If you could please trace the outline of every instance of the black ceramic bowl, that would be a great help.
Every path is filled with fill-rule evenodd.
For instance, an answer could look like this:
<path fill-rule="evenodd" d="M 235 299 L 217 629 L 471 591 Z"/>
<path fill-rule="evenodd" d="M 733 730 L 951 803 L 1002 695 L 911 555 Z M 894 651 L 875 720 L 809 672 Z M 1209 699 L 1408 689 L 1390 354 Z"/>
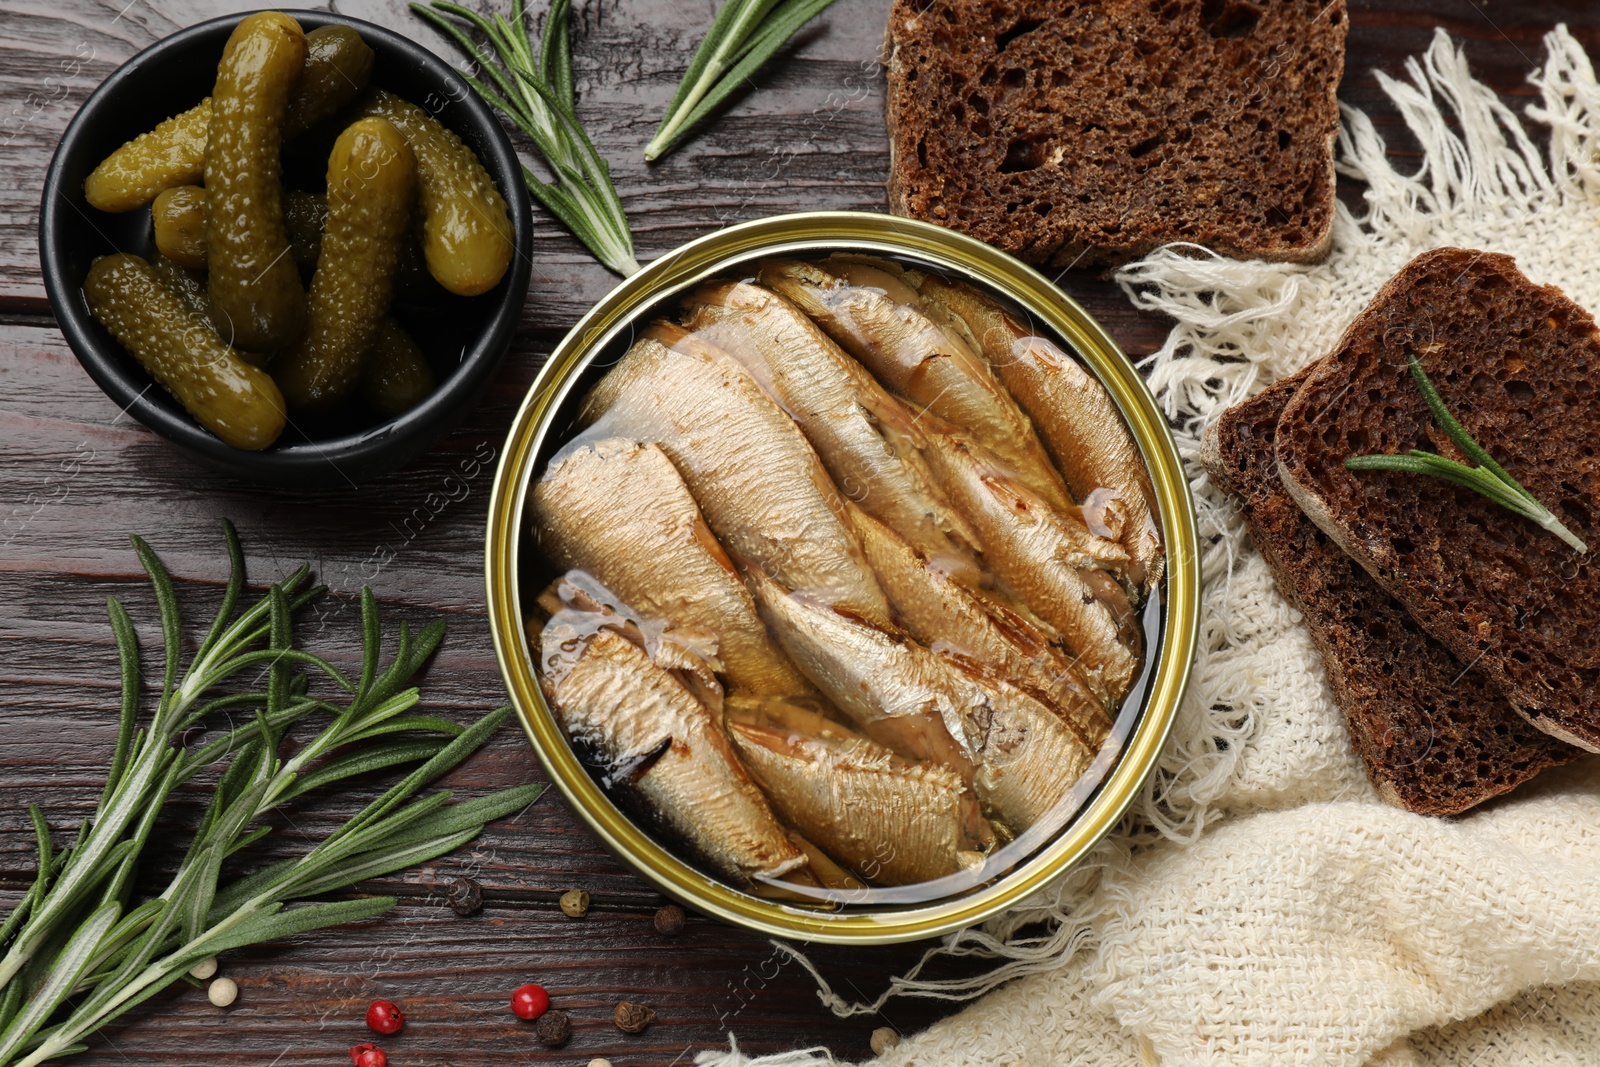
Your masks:
<path fill-rule="evenodd" d="M 232 448 L 197 424 L 90 315 L 80 286 L 94 258 L 117 250 L 148 256 L 154 248 L 149 209 L 109 215 L 86 205 L 83 180 L 103 158 L 130 138 L 191 107 L 210 93 L 224 46 L 242 13 L 204 22 L 161 40 L 126 62 L 89 97 L 66 130 L 48 171 L 41 208 L 40 249 L 46 291 L 63 333 L 84 368 L 119 407 L 214 469 L 260 482 L 306 488 L 350 485 L 396 468 L 424 452 L 474 406 L 509 347 L 529 282 L 532 222 L 518 158 L 496 117 L 449 65 L 417 43 L 375 24 L 322 12 L 289 11 L 307 31 L 334 23 L 354 27 L 377 55 L 371 82 L 425 108 L 476 152 L 509 206 L 517 250 L 505 277 L 488 293 L 466 299 L 438 290 L 437 296 L 395 304 L 393 314 L 418 339 L 440 384 L 419 406 L 391 420 L 356 405 L 318 422 L 294 419 L 274 447 L 256 453 Z M 295 171 L 292 146 L 286 154 L 286 176 Z M 300 168 L 314 172 L 314 157 Z"/>

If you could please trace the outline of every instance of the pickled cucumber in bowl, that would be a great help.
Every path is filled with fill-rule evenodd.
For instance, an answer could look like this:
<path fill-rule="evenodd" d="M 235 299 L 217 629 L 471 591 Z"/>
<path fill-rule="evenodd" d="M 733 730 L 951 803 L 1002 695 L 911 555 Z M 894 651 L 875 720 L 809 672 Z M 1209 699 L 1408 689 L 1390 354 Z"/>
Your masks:
<path fill-rule="evenodd" d="M 156 248 L 149 259 L 123 251 L 94 261 L 83 285 L 91 314 L 198 423 L 236 449 L 269 448 L 290 421 L 302 416 L 355 426 L 400 416 L 436 387 L 433 369 L 394 313 L 396 291 L 478 296 L 495 287 L 509 267 L 515 244 L 508 206 L 475 153 L 429 113 L 369 83 L 375 54 L 353 27 L 327 26 L 307 32 L 288 14 L 268 10 L 242 18 L 227 40 L 210 96 L 114 150 L 86 179 L 83 190 L 90 207 L 115 214 L 150 209 Z M 311 176 L 306 188 L 292 188 L 284 176 L 289 155 Z"/>

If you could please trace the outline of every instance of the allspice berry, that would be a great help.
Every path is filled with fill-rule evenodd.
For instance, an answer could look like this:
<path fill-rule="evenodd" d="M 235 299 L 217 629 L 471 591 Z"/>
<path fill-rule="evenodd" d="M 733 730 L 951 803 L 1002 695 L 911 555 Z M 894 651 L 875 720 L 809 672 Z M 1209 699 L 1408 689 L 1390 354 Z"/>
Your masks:
<path fill-rule="evenodd" d="M 538 1041 L 547 1047 L 556 1048 L 565 1045 L 571 1036 L 571 1023 L 568 1014 L 561 1010 L 550 1010 L 541 1015 L 535 1024 L 535 1035 Z"/>
<path fill-rule="evenodd" d="M 468 877 L 460 877 L 450 884 L 447 894 L 447 901 L 450 907 L 458 916 L 465 917 L 475 914 L 481 910 L 483 903 L 482 889 L 478 883 Z"/>
<path fill-rule="evenodd" d="M 634 1034 L 643 1033 L 655 1019 L 656 1013 L 648 1006 L 634 1002 L 623 1001 L 617 1004 L 614 1013 L 614 1022 L 618 1029 L 625 1033 Z"/>
<path fill-rule="evenodd" d="M 585 916 L 590 906 L 590 896 L 587 891 L 579 889 L 565 891 L 560 898 L 560 908 L 568 916 L 572 918 L 581 918 Z"/>
<path fill-rule="evenodd" d="M 669 904 L 656 911 L 654 918 L 654 927 L 658 934 L 665 936 L 675 936 L 681 933 L 685 926 L 686 920 L 686 914 L 682 908 L 674 904 Z"/>
<path fill-rule="evenodd" d="M 870 1046 L 872 1053 L 876 1056 L 881 1056 L 898 1045 L 901 1039 L 899 1033 L 891 1027 L 881 1027 L 873 1031 L 870 1038 Z"/>

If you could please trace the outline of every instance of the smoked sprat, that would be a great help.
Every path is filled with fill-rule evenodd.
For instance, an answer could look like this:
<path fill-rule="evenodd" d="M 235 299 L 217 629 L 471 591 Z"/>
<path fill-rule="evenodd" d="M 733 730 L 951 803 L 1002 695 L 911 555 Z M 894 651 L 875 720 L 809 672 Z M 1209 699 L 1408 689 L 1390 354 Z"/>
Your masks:
<path fill-rule="evenodd" d="M 557 575 L 530 623 L 546 698 L 580 757 L 624 808 L 730 883 L 767 896 L 817 889 L 843 893 L 982 873 L 995 850 L 1020 836 L 1054 832 L 1073 814 L 1072 794 L 1112 735 L 1112 721 L 1145 666 L 1141 608 L 1162 574 L 1162 543 L 1139 454 L 1106 390 L 1072 358 L 988 295 L 889 262 L 851 255 L 814 262 L 772 259 L 685 293 L 673 317 L 641 325 L 630 348 L 576 405 L 578 433 L 556 452 L 529 494 L 534 537 Z M 1015 356 L 1029 361 L 1021 372 L 999 365 Z"/>

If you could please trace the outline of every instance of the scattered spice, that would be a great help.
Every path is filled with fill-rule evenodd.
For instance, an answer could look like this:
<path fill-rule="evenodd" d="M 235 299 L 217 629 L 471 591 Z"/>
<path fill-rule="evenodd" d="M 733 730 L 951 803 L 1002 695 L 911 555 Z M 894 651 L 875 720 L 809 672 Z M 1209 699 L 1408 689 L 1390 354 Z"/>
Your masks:
<path fill-rule="evenodd" d="M 613 1067 L 612 1063 L 607 1059 L 601 1057 L 597 1057 L 588 1062 L 587 1067 Z"/>
<path fill-rule="evenodd" d="M 368 1042 L 355 1045 L 350 1048 L 349 1053 L 352 1063 L 360 1067 L 361 1056 L 366 1052 L 371 1051 L 378 1052 L 381 1057 L 385 1054 L 372 1043 Z"/>
<path fill-rule="evenodd" d="M 228 1007 L 236 1001 L 238 994 L 238 986 L 233 979 L 224 977 L 217 979 L 211 983 L 208 989 L 208 998 L 211 1004 L 217 1007 Z"/>
<path fill-rule="evenodd" d="M 386 1067 L 387 1061 L 386 1053 L 381 1049 L 369 1043 L 352 1049 L 352 1058 L 356 1067 Z"/>
<path fill-rule="evenodd" d="M 569 1017 L 566 1012 L 559 1010 L 551 1010 L 540 1016 L 535 1027 L 535 1036 L 543 1045 L 553 1048 L 563 1046 L 571 1037 L 571 1025 Z"/>
<path fill-rule="evenodd" d="M 891 1027 L 881 1027 L 873 1031 L 870 1038 L 870 1047 L 874 1056 L 881 1056 L 898 1045 L 901 1040 L 899 1033 Z"/>
<path fill-rule="evenodd" d="M 482 887 L 475 880 L 465 877 L 459 877 L 452 882 L 447 892 L 447 901 L 450 907 L 458 916 L 465 917 L 478 913 L 483 905 Z"/>
<path fill-rule="evenodd" d="M 624 1001 L 617 1004 L 614 1013 L 614 1022 L 618 1029 L 626 1033 L 633 1034 L 643 1033 L 655 1018 L 656 1014 L 650 1007 L 634 1002 Z"/>
<path fill-rule="evenodd" d="M 201 961 L 190 968 L 189 975 L 198 980 L 207 980 L 214 976 L 218 968 L 218 959 L 213 956 Z"/>
<path fill-rule="evenodd" d="M 656 931 L 663 936 L 676 936 L 681 933 L 685 926 L 686 920 L 686 914 L 682 908 L 674 904 L 669 904 L 656 911 L 654 918 L 654 926 Z"/>
<path fill-rule="evenodd" d="M 405 1022 L 404 1016 L 400 1008 L 392 1002 L 385 1000 L 373 1000 L 366 1011 L 366 1025 L 375 1032 L 384 1035 L 391 1035 L 401 1030 Z"/>
<path fill-rule="evenodd" d="M 527 983 L 514 990 L 511 999 L 511 1010 L 520 1018 L 526 1020 L 534 1020 L 545 1014 L 551 1004 L 548 992 L 539 984 Z"/>
<path fill-rule="evenodd" d="M 585 916 L 590 906 L 590 896 L 587 891 L 579 889 L 565 891 L 560 898 L 560 908 L 568 916 L 572 918 L 581 918 Z"/>

